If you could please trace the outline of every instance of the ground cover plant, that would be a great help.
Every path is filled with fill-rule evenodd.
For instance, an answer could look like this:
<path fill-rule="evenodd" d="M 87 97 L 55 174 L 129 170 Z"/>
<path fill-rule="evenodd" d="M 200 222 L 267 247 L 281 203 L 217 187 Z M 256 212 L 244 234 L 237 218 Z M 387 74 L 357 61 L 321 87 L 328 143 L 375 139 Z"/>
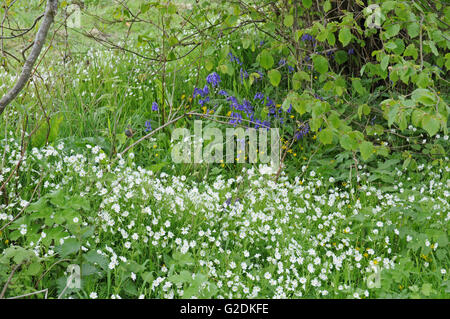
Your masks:
<path fill-rule="evenodd" d="M 450 8 L 445 1 L 313 1 L 307 0 L 259 1 L 38 1 L 0 1 L 0 157 L 0 298 L 449 298 L 449 202 L 450 188 L 448 156 L 448 71 L 450 67 Z M 261 163 L 264 151 L 258 145 L 256 164 L 248 161 L 251 140 L 241 139 L 244 151 L 232 161 L 176 163 L 173 159 L 175 129 L 187 129 L 192 149 L 196 149 L 195 120 L 208 129 L 278 130 L 280 167 Z M 50 25 L 42 49 L 36 43 L 47 21 Z M 210 138 L 199 141 L 205 150 L 214 143 Z M 58 5 L 53 19 L 48 8 Z"/>

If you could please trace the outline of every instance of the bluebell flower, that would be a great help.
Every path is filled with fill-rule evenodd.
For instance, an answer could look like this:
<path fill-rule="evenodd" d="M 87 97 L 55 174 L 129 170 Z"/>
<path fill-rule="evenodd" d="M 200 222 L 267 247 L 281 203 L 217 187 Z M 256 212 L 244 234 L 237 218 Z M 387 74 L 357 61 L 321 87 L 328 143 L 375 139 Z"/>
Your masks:
<path fill-rule="evenodd" d="M 194 98 L 199 95 L 203 97 L 205 97 L 206 96 L 208 92 L 206 94 L 202 89 L 198 88 L 194 88 L 193 98 Z"/>
<path fill-rule="evenodd" d="M 264 94 L 260 92 L 257 92 L 254 97 L 254 100 L 258 99 L 263 100 L 264 100 Z"/>
<path fill-rule="evenodd" d="M 302 35 L 301 40 L 302 41 L 310 41 L 314 42 L 316 41 L 314 37 L 309 34 L 305 33 L 307 34 Z"/>
<path fill-rule="evenodd" d="M 208 97 L 204 98 L 203 100 L 201 99 L 198 101 L 201 106 L 204 106 L 204 104 L 210 101 L 210 98 Z"/>
<path fill-rule="evenodd" d="M 207 83 L 211 84 L 214 87 L 218 86 L 218 85 L 221 80 L 219 75 L 215 72 L 214 72 L 210 74 L 206 77 L 206 79 Z"/>
<path fill-rule="evenodd" d="M 310 130 L 309 123 L 304 124 L 301 128 L 296 130 L 294 137 L 298 140 L 304 137 Z"/>
<path fill-rule="evenodd" d="M 148 132 L 152 130 L 151 124 L 150 121 L 146 121 L 145 124 L 145 131 Z"/>
<path fill-rule="evenodd" d="M 275 107 L 275 104 L 273 100 L 268 97 L 267 96 L 266 106 L 271 107 Z"/>
<path fill-rule="evenodd" d="M 242 62 L 235 56 L 234 56 L 230 51 L 228 55 L 231 62 L 235 62 L 240 65 L 242 65 Z"/>
<path fill-rule="evenodd" d="M 349 56 L 350 55 L 353 55 L 354 53 L 354 49 L 352 48 L 351 47 L 348 51 Z"/>
<path fill-rule="evenodd" d="M 243 70 L 241 67 L 240 72 L 241 83 L 243 83 L 243 79 L 246 78 L 248 78 L 248 74 L 246 70 Z"/>
<path fill-rule="evenodd" d="M 294 72 L 294 68 L 292 66 L 288 65 L 288 69 L 289 73 Z"/>
<path fill-rule="evenodd" d="M 234 127 L 235 126 L 240 123 L 242 122 L 242 115 L 238 113 L 233 112 L 232 114 L 231 112 L 231 118 L 229 122 L 231 125 L 232 123 Z"/>
<path fill-rule="evenodd" d="M 279 62 L 279 66 L 284 66 L 286 63 L 286 59 L 282 58 L 281 58 Z"/>
<path fill-rule="evenodd" d="M 320 100 L 323 101 L 324 100 L 323 97 L 319 96 L 321 95 L 315 94 L 314 95 L 315 98 Z"/>
<path fill-rule="evenodd" d="M 264 41 L 262 39 L 259 43 L 259 46 L 263 46 L 264 45 Z"/>
<path fill-rule="evenodd" d="M 270 127 L 270 122 L 267 120 L 266 120 L 261 123 L 262 125 L 262 127 L 266 128 L 268 130 Z"/>
<path fill-rule="evenodd" d="M 225 90 L 221 90 L 217 93 L 220 95 L 224 96 L 228 96 L 228 94 Z"/>
<path fill-rule="evenodd" d="M 287 113 L 291 113 L 292 109 L 292 105 L 291 103 L 289 107 L 286 111 Z"/>
<path fill-rule="evenodd" d="M 158 111 L 159 107 L 158 109 L 158 104 L 155 102 L 153 102 L 152 105 L 152 111 Z"/>
<path fill-rule="evenodd" d="M 207 85 L 205 85 L 203 89 L 204 96 L 209 94 L 209 89 Z"/>

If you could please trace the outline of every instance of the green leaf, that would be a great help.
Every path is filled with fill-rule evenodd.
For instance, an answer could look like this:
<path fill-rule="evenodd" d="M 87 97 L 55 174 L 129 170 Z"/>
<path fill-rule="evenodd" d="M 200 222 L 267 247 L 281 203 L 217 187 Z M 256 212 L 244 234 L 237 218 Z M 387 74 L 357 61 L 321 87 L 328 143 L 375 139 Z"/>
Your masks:
<path fill-rule="evenodd" d="M 327 12 L 331 10 L 332 6 L 330 1 L 328 0 L 324 2 L 323 6 L 324 12 Z"/>
<path fill-rule="evenodd" d="M 348 60 L 348 56 L 347 52 L 343 51 L 344 50 L 340 50 L 336 52 L 334 56 L 335 57 L 335 61 L 340 65 L 344 63 Z"/>
<path fill-rule="evenodd" d="M 328 60 L 324 57 L 320 55 L 316 55 L 312 58 L 313 60 L 314 68 L 321 74 L 326 73 L 328 70 Z"/>
<path fill-rule="evenodd" d="M 58 251 L 61 257 L 66 257 L 74 253 L 78 252 L 81 246 L 80 242 L 74 238 L 67 238 L 62 245 L 57 248 Z"/>
<path fill-rule="evenodd" d="M 380 63 L 380 66 L 383 71 L 385 71 L 386 70 L 388 65 L 389 65 L 389 60 L 390 56 L 389 55 L 385 55 L 382 59 Z"/>
<path fill-rule="evenodd" d="M 358 145 L 355 139 L 351 138 L 349 135 L 345 134 L 344 134 L 340 136 L 339 140 L 342 147 L 347 150 L 356 150 L 358 147 Z"/>
<path fill-rule="evenodd" d="M 430 136 L 434 136 L 439 130 L 440 126 L 440 122 L 434 117 L 430 115 L 425 115 L 422 120 L 422 128 L 427 131 L 427 132 Z"/>
<path fill-rule="evenodd" d="M 352 38 L 352 34 L 350 30 L 351 29 L 347 27 L 343 27 L 339 32 L 339 37 L 338 37 L 340 42 L 341 42 L 343 46 L 347 46 L 350 42 Z"/>
<path fill-rule="evenodd" d="M 263 68 L 268 69 L 269 69 L 273 66 L 274 62 L 273 58 L 271 54 L 268 50 L 266 50 L 266 49 L 262 51 L 260 55 L 260 64 Z"/>
<path fill-rule="evenodd" d="M 372 143 L 367 141 L 365 141 L 360 144 L 360 150 L 362 157 L 364 161 L 368 160 L 373 153 L 374 149 L 374 147 Z"/>
<path fill-rule="evenodd" d="M 412 92 L 412 99 L 417 102 L 419 102 L 426 106 L 434 106 L 436 103 L 436 98 L 428 89 L 420 88 Z"/>
<path fill-rule="evenodd" d="M 406 58 L 406 56 L 410 56 L 414 58 L 415 61 L 418 57 L 418 51 L 414 44 L 410 44 L 405 50 L 403 54 Z"/>
<path fill-rule="evenodd" d="M 281 80 L 281 74 L 278 70 L 274 69 L 268 72 L 268 76 L 270 81 L 273 86 L 278 86 Z"/>
<path fill-rule="evenodd" d="M 408 35 L 412 38 L 414 38 L 419 35 L 420 31 L 420 26 L 417 22 L 413 22 L 413 23 L 408 24 L 407 29 Z"/>
<path fill-rule="evenodd" d="M 293 15 L 286 15 L 284 19 L 284 25 L 287 27 L 291 27 L 293 25 L 294 19 Z"/>
<path fill-rule="evenodd" d="M 331 129 L 329 128 L 325 128 L 327 129 L 322 129 L 318 134 L 319 139 L 324 145 L 329 144 L 331 144 L 333 139 L 333 134 Z"/>
<path fill-rule="evenodd" d="M 361 80 L 358 78 L 353 78 L 352 81 L 352 87 L 356 90 L 358 94 L 362 96 L 366 94 L 366 90 L 365 89 L 362 85 Z"/>
<path fill-rule="evenodd" d="M 307 8 L 308 10 L 312 5 L 312 0 L 302 0 L 303 6 Z"/>
<path fill-rule="evenodd" d="M 26 270 L 27 275 L 31 276 L 35 276 L 36 275 L 41 271 L 42 267 L 40 263 L 36 261 L 36 262 L 31 263 L 27 268 L 27 272 Z"/>
<path fill-rule="evenodd" d="M 363 104 L 358 107 L 358 115 L 360 120 L 363 114 L 367 116 L 369 113 L 370 115 L 370 108 L 367 104 Z"/>
<path fill-rule="evenodd" d="M 307 81 L 309 80 L 309 76 L 308 75 L 305 71 L 295 72 L 292 78 L 292 83 L 294 91 L 295 90 L 297 90 L 301 88 L 301 82 L 303 81 Z"/>
<path fill-rule="evenodd" d="M 397 23 L 393 23 L 395 24 L 391 24 L 386 27 L 385 32 L 386 38 L 391 38 L 395 36 L 399 33 L 400 29 L 400 25 Z"/>

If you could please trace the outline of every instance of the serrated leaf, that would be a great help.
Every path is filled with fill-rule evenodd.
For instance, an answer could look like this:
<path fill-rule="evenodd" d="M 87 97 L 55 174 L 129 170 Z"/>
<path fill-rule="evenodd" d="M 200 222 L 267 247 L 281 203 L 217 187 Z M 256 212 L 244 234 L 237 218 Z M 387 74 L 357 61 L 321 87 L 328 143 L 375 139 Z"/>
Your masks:
<path fill-rule="evenodd" d="M 328 65 L 329 67 L 328 61 L 326 58 L 320 55 L 316 55 L 312 58 L 313 60 L 314 68 L 321 74 L 326 73 L 328 70 Z"/>
<path fill-rule="evenodd" d="M 284 19 L 284 25 L 287 27 L 291 27 L 293 25 L 294 19 L 293 15 L 286 15 Z"/>
<path fill-rule="evenodd" d="M 322 129 L 318 134 L 319 139 L 321 143 L 325 145 L 333 143 L 332 142 L 333 138 L 333 134 L 331 129 L 329 128 L 325 128 L 327 129 Z"/>
<path fill-rule="evenodd" d="M 360 152 L 364 161 L 368 160 L 373 153 L 374 149 L 374 147 L 372 143 L 368 141 L 365 141 L 361 143 L 359 149 L 360 147 Z"/>
<path fill-rule="evenodd" d="M 269 51 L 265 49 L 265 50 L 262 51 L 260 55 L 260 64 L 263 68 L 268 69 L 269 69 L 273 66 L 274 62 L 272 55 Z"/>
<path fill-rule="evenodd" d="M 436 118 L 431 115 L 425 115 L 422 120 L 422 128 L 427 131 L 427 132 L 430 136 L 434 136 L 439 130 L 440 126 L 440 122 Z"/>
<path fill-rule="evenodd" d="M 346 27 L 343 27 L 339 32 L 339 37 L 338 35 L 339 40 L 345 48 L 350 42 L 352 38 L 352 36 L 350 28 Z"/>
<path fill-rule="evenodd" d="M 268 76 L 270 81 L 273 86 L 278 86 L 281 80 L 281 74 L 278 70 L 274 69 L 268 72 Z"/>

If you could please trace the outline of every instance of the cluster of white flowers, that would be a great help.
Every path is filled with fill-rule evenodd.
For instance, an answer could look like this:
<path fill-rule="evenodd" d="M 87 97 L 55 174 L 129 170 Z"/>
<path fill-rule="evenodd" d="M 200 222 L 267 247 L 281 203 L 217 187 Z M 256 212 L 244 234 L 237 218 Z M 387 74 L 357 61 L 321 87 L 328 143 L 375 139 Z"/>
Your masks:
<path fill-rule="evenodd" d="M 324 178 L 310 170 L 304 179 L 298 177 L 290 179 L 283 173 L 275 183 L 264 167 L 244 170 L 239 178 L 218 177 L 212 182 L 195 182 L 183 176 L 172 176 L 162 173 L 157 176 L 151 170 L 119 161 L 113 163 L 96 161 L 99 154 L 104 154 L 99 146 L 89 146 L 88 156 L 65 151 L 63 147 L 35 149 L 24 157 L 20 172 L 32 171 L 32 186 L 39 182 L 43 173 L 47 192 L 63 188 L 71 191 L 75 181 L 94 206 L 74 223 L 83 225 L 94 224 L 97 230 L 83 247 L 87 250 L 94 246 L 99 253 L 107 258 L 109 269 L 114 270 L 121 264 L 126 264 L 131 260 L 143 265 L 147 259 L 152 260 L 156 277 L 151 283 L 151 295 L 168 298 L 184 296 L 183 286 L 170 280 L 163 256 L 178 253 L 195 256 L 192 267 L 197 268 L 219 287 L 219 297 L 232 298 L 326 296 L 341 296 L 368 297 L 371 291 L 357 291 L 356 282 L 366 280 L 375 265 L 383 271 L 395 268 L 399 252 L 398 246 L 420 241 L 435 252 L 440 247 L 433 238 L 423 238 L 403 223 L 419 203 L 427 207 L 426 218 L 422 221 L 447 230 L 449 220 L 449 182 L 442 182 L 443 171 L 433 172 L 429 166 L 427 173 L 431 180 L 407 189 L 399 180 L 396 189 L 383 190 L 369 184 L 350 187 L 349 183 L 338 182 L 333 178 Z M 1 205 L 0 224 L 11 220 L 30 199 L 15 198 L 10 203 Z M 55 247 L 42 245 L 41 240 L 49 236 L 51 227 L 43 226 L 37 243 L 32 243 L 37 254 L 48 255 Z M 13 167 L 20 157 L 19 144 L 11 140 L 4 149 L 8 155 L 7 167 Z M 140 273 L 134 272 L 129 275 L 133 282 L 142 280 Z M 21 235 L 26 237 L 29 227 L 23 223 L 19 229 Z M 97 177 L 100 171 L 109 174 L 109 178 Z M 344 272 L 353 276 L 346 280 L 341 276 Z M 37 168 L 35 163 L 38 159 L 43 167 Z M 13 181 L 20 185 L 20 179 L 14 176 Z M 96 298 L 98 293 L 92 292 L 89 297 Z M 446 269 L 441 269 L 441 274 L 446 276 Z M 238 187 L 242 183 L 248 184 L 245 188 Z M 9 174 L 4 168 L 1 175 Z"/>

